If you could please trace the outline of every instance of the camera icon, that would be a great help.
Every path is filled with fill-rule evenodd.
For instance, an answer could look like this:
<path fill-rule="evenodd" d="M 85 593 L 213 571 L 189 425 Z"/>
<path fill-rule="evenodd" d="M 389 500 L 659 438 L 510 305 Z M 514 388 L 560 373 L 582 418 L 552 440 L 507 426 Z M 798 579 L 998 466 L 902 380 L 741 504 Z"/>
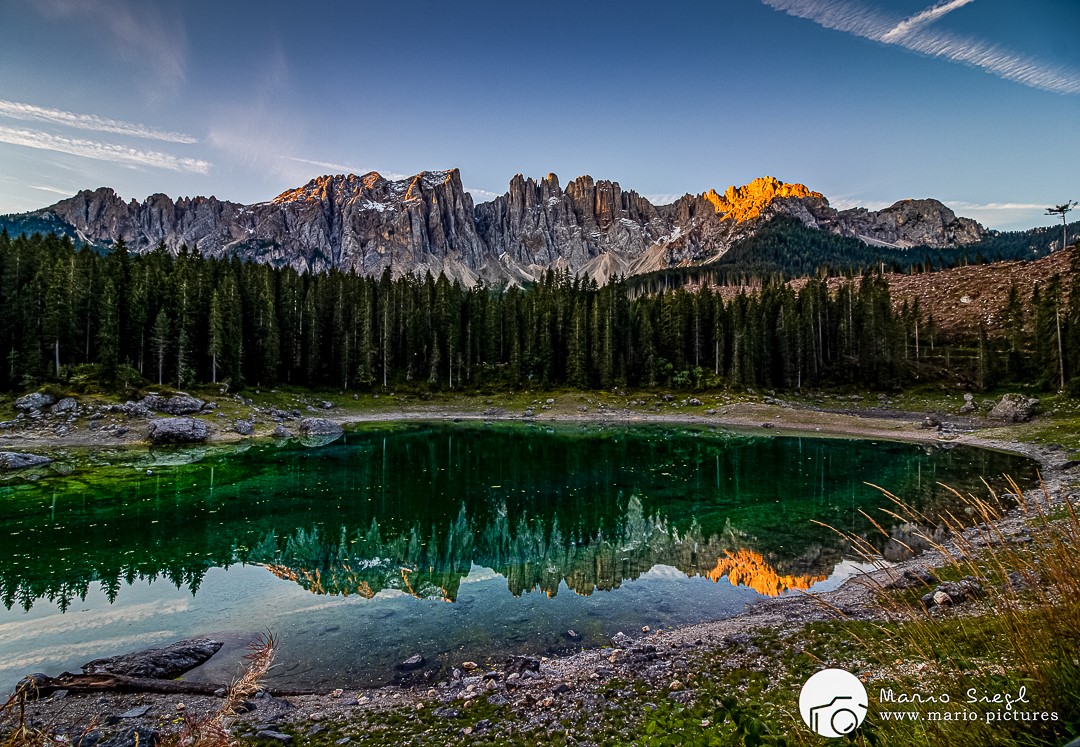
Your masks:
<path fill-rule="evenodd" d="M 838 669 L 827 669 L 815 673 L 804 685 L 799 697 L 800 713 L 807 726 L 822 737 L 842 737 L 853 732 L 860 726 L 866 715 L 868 698 L 865 688 L 859 679 L 847 671 Z"/>

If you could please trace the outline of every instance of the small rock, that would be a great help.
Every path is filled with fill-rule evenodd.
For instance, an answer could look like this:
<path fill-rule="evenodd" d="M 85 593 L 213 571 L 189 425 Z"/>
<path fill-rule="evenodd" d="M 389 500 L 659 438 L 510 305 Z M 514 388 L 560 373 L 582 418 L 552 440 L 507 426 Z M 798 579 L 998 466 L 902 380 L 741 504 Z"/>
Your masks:
<path fill-rule="evenodd" d="M 611 639 L 612 644 L 617 648 L 628 648 L 633 642 L 631 638 L 622 632 L 620 631 L 615 634 Z"/>
<path fill-rule="evenodd" d="M 531 672 L 538 673 L 540 669 L 540 660 L 534 657 L 526 656 L 514 656 L 507 659 L 506 670 L 508 673 L 521 675 L 525 672 Z"/>
<path fill-rule="evenodd" d="M 157 731 L 146 727 L 132 727 L 104 741 L 98 743 L 99 747 L 155 747 L 161 742 L 161 736 Z"/>
<path fill-rule="evenodd" d="M 133 708 L 120 714 L 121 719 L 139 718 L 146 715 L 149 712 L 151 705 L 144 705 L 134 708 Z"/>
<path fill-rule="evenodd" d="M 291 736 L 283 733 L 267 729 L 257 732 L 255 738 L 259 740 L 264 740 L 276 742 L 282 744 L 289 744 L 293 741 Z"/>
<path fill-rule="evenodd" d="M 572 629 L 568 629 L 566 634 L 571 640 L 576 641 L 581 640 L 581 635 L 576 631 Z"/>
<path fill-rule="evenodd" d="M 466 661 L 461 664 L 463 670 L 470 672 L 478 669 L 478 663 L 471 661 Z"/>
<path fill-rule="evenodd" d="M 398 665 L 398 668 L 404 671 L 412 671 L 423 667 L 426 662 L 425 658 L 421 654 L 417 653 L 409 657 Z"/>
<path fill-rule="evenodd" d="M 953 605 L 953 599 L 946 592 L 938 590 L 932 594 L 932 600 L 934 605 L 941 606 Z"/>
<path fill-rule="evenodd" d="M 673 691 L 677 691 L 681 690 L 685 687 L 682 682 L 678 680 L 673 680 L 669 686 L 669 690 Z"/>
<path fill-rule="evenodd" d="M 334 690 L 330 693 L 330 697 L 336 699 L 341 698 L 344 692 L 342 688 L 339 688 Z"/>
<path fill-rule="evenodd" d="M 250 436 L 254 434 L 254 425 L 251 421 L 238 419 L 234 424 L 234 429 L 237 434 L 244 436 Z"/>

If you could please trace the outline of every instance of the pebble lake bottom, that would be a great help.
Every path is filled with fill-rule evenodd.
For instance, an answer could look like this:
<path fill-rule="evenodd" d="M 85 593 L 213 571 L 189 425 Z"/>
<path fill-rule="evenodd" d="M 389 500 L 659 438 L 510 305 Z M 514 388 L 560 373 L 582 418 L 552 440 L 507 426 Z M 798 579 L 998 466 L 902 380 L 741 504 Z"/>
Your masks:
<path fill-rule="evenodd" d="M 0 686 L 7 689 L 28 672 L 76 671 L 86 661 L 197 636 L 218 637 L 227 646 L 188 678 L 219 682 L 236 676 L 244 646 L 257 632 L 271 630 L 280 643 L 269 685 L 294 689 L 383 685 L 403 676 L 398 665 L 412 654 L 423 654 L 428 668 L 523 654 L 557 653 L 606 644 L 618 631 L 653 630 L 735 615 L 761 598 L 833 588 L 859 569 L 840 538 L 820 523 L 863 534 L 889 555 L 901 553 L 901 545 L 877 533 L 859 511 L 865 511 L 909 546 L 912 540 L 879 509 L 889 505 L 877 484 L 932 515 L 954 506 L 955 497 L 946 487 L 986 496 L 982 478 L 1004 491 L 1004 474 L 1031 485 L 1037 465 L 1024 457 L 977 448 L 755 434 L 723 429 L 663 426 L 401 423 L 363 428 L 320 448 L 270 443 L 194 450 L 134 450 L 106 463 L 78 465 L 71 474 L 0 486 L 0 529 L 7 549 L 0 561 Z"/>

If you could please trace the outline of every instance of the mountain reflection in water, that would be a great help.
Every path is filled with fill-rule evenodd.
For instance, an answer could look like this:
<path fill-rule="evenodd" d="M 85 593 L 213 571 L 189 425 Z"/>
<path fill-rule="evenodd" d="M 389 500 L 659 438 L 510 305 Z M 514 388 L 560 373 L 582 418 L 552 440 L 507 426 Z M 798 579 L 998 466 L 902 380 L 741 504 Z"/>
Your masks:
<path fill-rule="evenodd" d="M 727 523 L 722 532 L 706 536 L 696 519 L 682 534 L 659 515 L 645 516 L 641 501 L 634 495 L 628 502 L 626 515 L 610 538 L 600 529 L 593 537 L 564 536 L 555 517 L 550 528 L 522 517 L 512 532 L 504 505 L 491 525 L 479 529 L 468 519 L 464 505 L 455 521 L 441 534 L 434 531 L 426 540 L 418 524 L 408 534 L 384 539 L 375 520 L 367 531 L 351 533 L 343 526 L 336 540 L 326 539 L 318 529 L 299 530 L 282 542 L 271 532 L 256 546 L 246 560 L 264 565 L 273 575 L 293 581 L 315 594 L 374 596 L 387 588 L 421 598 L 455 601 L 461 582 L 473 564 L 487 567 L 506 578 L 508 589 L 514 596 L 538 590 L 554 598 L 562 584 L 579 595 L 616 589 L 626 580 L 634 580 L 657 565 L 673 566 L 690 577 L 703 576 L 717 582 L 726 577 L 734 585 L 744 585 L 764 595 L 776 596 L 790 589 L 806 589 L 825 578 L 841 557 L 835 548 L 814 548 L 813 573 L 781 574 L 759 552 L 741 545 L 748 539 Z"/>

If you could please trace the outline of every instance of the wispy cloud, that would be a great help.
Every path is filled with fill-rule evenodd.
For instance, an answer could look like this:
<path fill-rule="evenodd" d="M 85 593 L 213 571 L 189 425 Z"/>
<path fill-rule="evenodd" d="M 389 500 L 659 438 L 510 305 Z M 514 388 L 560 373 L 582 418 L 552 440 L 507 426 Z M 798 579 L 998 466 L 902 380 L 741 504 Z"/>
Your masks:
<path fill-rule="evenodd" d="M 855 208 L 864 208 L 871 211 L 878 211 L 884 209 L 893 205 L 895 201 L 891 202 L 880 200 L 869 200 L 849 195 L 842 195 L 829 198 L 830 205 L 837 210 L 845 210 Z"/>
<path fill-rule="evenodd" d="M 132 123 L 85 114 L 81 114 L 0 99 L 0 116 L 27 121 L 36 121 L 91 131 L 116 134 L 181 144 L 193 144 L 199 142 L 195 137 L 182 133 L 153 129 L 139 123 Z"/>
<path fill-rule="evenodd" d="M 203 160 L 188 158 L 181 158 L 161 152 L 139 150 L 131 147 L 82 139 L 68 138 L 33 130 L 17 129 L 0 126 L 0 142 L 32 148 L 64 153 L 92 159 L 159 168 L 182 172 L 205 174 L 209 171 L 210 164 Z"/>
<path fill-rule="evenodd" d="M 465 191 L 477 199 L 476 202 L 484 202 L 492 200 L 502 195 L 498 193 L 479 188 L 471 187 L 464 187 Z"/>
<path fill-rule="evenodd" d="M 74 190 L 67 190 L 44 185 L 28 185 L 28 188 L 31 189 L 53 193 L 68 196 L 74 194 Z"/>
<path fill-rule="evenodd" d="M 926 27 L 946 14 L 968 4 L 974 0 L 954 0 L 938 3 L 915 15 L 905 18 L 896 17 L 844 0 L 761 0 L 766 5 L 793 16 L 810 20 L 826 28 L 840 31 L 881 43 L 898 46 L 927 56 L 941 58 L 975 67 L 1004 79 L 1034 88 L 1061 94 L 1080 94 L 1080 72 L 1064 66 L 1058 66 L 976 39 Z"/>
<path fill-rule="evenodd" d="M 91 35 L 112 53 L 135 68 L 137 84 L 149 99 L 156 100 L 173 96 L 185 81 L 188 52 L 186 33 L 180 13 L 153 3 L 130 0 L 35 0 L 34 7 L 46 17 L 64 21 L 73 21 L 86 26 L 91 30 Z"/>
<path fill-rule="evenodd" d="M 683 197 L 685 193 L 657 193 L 653 194 L 642 195 L 653 205 L 664 205 L 671 204 Z"/>
<path fill-rule="evenodd" d="M 408 175 L 387 171 L 362 167 L 358 167 L 345 164 L 309 159 L 298 157 L 286 157 L 291 161 L 315 166 L 328 169 L 340 173 L 346 174 L 350 173 L 361 174 L 365 174 L 374 171 L 378 173 L 385 178 L 395 180 L 410 178 Z"/>
<path fill-rule="evenodd" d="M 976 203 L 964 201 L 947 201 L 947 205 L 956 210 L 1004 211 L 1018 211 L 1041 210 L 1046 209 L 1047 205 L 1032 203 L 999 202 L 983 203 Z"/>

